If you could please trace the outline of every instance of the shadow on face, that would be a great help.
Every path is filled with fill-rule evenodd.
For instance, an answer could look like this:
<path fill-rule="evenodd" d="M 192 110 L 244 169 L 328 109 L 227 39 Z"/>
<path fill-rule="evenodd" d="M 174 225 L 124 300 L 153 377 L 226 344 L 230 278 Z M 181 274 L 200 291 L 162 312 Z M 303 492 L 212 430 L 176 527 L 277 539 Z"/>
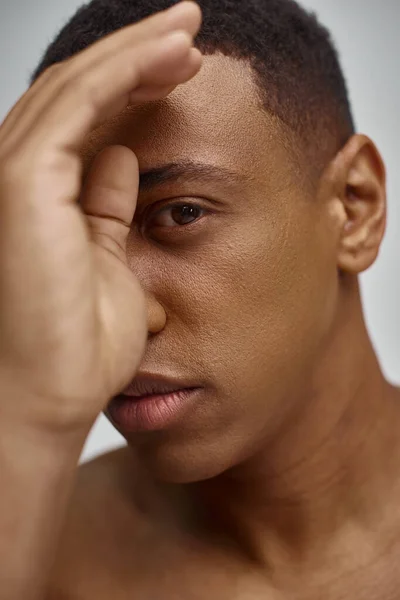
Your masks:
<path fill-rule="evenodd" d="M 140 456 L 161 479 L 186 482 L 212 477 L 247 458 L 275 435 L 291 411 L 301 381 L 309 371 L 333 321 L 337 303 L 338 283 L 335 248 L 321 205 L 316 202 L 304 172 L 289 154 L 282 124 L 261 108 L 248 65 L 220 55 L 205 57 L 203 70 L 191 82 L 178 88 L 165 100 L 129 109 L 94 132 L 87 144 L 86 157 L 92 157 L 104 147 L 116 143 L 130 147 L 137 155 L 142 175 L 138 206 L 128 244 L 128 261 L 149 297 L 149 337 L 141 371 L 189 379 L 204 388 L 198 401 L 179 423 L 162 431 L 126 436 Z"/>

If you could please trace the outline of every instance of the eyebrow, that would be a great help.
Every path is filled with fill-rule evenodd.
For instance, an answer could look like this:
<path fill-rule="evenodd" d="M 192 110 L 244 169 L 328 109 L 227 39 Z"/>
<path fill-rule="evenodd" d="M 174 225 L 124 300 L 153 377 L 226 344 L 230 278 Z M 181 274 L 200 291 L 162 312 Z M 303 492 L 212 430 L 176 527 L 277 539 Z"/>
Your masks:
<path fill-rule="evenodd" d="M 248 178 L 223 167 L 218 167 L 209 164 L 191 161 L 179 161 L 142 171 L 140 174 L 140 192 L 146 192 L 150 191 L 154 188 L 168 182 L 183 180 L 187 182 L 192 182 L 211 179 L 218 180 L 222 183 L 232 185 Z"/>

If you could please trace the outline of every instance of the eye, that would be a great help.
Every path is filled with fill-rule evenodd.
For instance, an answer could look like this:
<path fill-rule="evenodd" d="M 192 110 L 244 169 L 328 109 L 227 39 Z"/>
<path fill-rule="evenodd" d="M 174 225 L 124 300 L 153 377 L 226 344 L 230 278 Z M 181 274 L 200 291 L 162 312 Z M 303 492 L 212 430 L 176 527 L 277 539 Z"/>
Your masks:
<path fill-rule="evenodd" d="M 178 205 L 168 206 L 159 211 L 151 217 L 150 226 L 155 227 L 176 227 L 188 225 L 196 221 L 204 215 L 205 211 L 200 207 L 196 205 L 186 204 L 182 204 Z"/>

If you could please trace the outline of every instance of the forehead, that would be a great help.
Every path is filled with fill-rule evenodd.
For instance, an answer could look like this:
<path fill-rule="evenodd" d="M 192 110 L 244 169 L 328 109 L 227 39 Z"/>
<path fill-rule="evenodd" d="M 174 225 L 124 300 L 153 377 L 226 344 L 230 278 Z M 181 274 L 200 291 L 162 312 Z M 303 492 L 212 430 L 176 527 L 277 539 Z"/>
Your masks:
<path fill-rule="evenodd" d="M 247 63 L 218 54 L 204 57 L 203 67 L 198 75 L 186 84 L 179 86 L 166 99 L 137 106 L 131 106 L 88 136 L 83 152 L 86 165 L 105 145 L 122 144 L 131 148 L 137 155 L 141 170 L 147 170 L 164 163 L 184 161 L 193 161 L 216 165 L 247 176 L 259 174 L 269 166 L 276 170 L 278 163 L 287 164 L 287 154 L 281 141 L 282 135 L 277 120 L 263 110 L 251 69 Z"/>

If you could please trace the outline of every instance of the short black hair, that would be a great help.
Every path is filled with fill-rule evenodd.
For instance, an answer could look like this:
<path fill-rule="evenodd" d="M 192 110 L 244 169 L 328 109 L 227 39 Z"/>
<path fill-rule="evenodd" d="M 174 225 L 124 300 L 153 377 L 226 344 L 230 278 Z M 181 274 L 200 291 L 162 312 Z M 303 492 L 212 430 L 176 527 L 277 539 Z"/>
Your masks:
<path fill-rule="evenodd" d="M 346 84 L 337 53 L 328 30 L 319 23 L 315 14 L 306 11 L 293 0 L 197 0 L 203 12 L 203 24 L 195 45 L 205 54 L 221 53 L 234 58 L 247 60 L 253 69 L 263 107 L 279 119 L 287 128 L 298 135 L 302 152 L 312 149 L 313 160 L 324 166 L 348 140 L 355 130 Z M 31 84 L 51 65 L 69 58 L 101 38 L 119 29 L 175 4 L 178 0 L 93 0 L 81 7 L 49 46 L 30 80 Z"/>

